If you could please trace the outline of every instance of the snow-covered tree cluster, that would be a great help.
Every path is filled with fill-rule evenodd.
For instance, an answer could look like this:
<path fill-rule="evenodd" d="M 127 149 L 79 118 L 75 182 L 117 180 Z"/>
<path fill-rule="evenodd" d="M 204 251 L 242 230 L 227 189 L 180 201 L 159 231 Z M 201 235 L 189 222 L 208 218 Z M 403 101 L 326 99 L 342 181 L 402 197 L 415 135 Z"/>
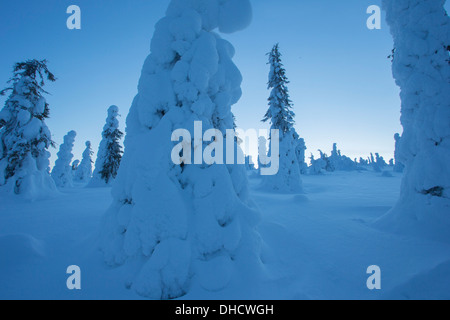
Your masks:
<path fill-rule="evenodd" d="M 8 192 L 22 195 L 31 200 L 49 196 L 56 191 L 55 185 L 49 174 L 49 162 L 50 154 L 48 150 L 53 144 L 50 132 L 45 122 L 49 115 L 49 106 L 43 96 L 45 92 L 43 88 L 45 79 L 54 82 L 56 77 L 47 69 L 46 61 L 30 60 L 25 62 L 17 63 L 14 67 L 14 74 L 10 81 L 12 86 L 2 91 L 2 95 L 10 91 L 11 93 L 0 113 L 0 187 Z"/>
<path fill-rule="evenodd" d="M 262 121 L 265 122 L 270 121 L 271 125 L 271 130 L 279 130 L 279 169 L 277 174 L 263 177 L 263 186 L 271 190 L 286 192 L 302 192 L 301 170 L 303 169 L 304 160 L 301 153 L 305 151 L 304 140 L 300 142 L 300 138 L 294 127 L 294 120 L 295 114 L 292 109 L 292 104 L 287 87 L 288 81 L 284 67 L 281 60 L 281 54 L 279 50 L 279 46 L 277 43 L 268 55 L 270 68 L 268 87 L 271 90 L 269 100 L 269 108 Z M 270 156 L 273 148 L 269 148 Z M 299 157 L 303 162 L 299 164 Z"/>
<path fill-rule="evenodd" d="M 93 173 L 93 162 L 92 158 L 94 154 L 91 142 L 88 140 L 85 144 L 86 147 L 82 155 L 82 161 L 76 160 L 72 162 L 73 157 L 72 150 L 74 146 L 76 134 L 75 131 L 71 131 L 64 139 L 64 143 L 61 145 L 55 165 L 52 171 L 52 176 L 58 187 L 62 188 L 69 187 L 73 187 L 73 182 L 88 184 L 90 186 L 106 186 L 111 184 L 116 176 L 122 156 L 122 146 L 119 144 L 123 134 L 119 129 L 119 123 L 117 119 L 119 108 L 116 106 L 111 106 L 108 111 L 108 116 L 102 134 L 103 139 L 101 141 L 94 174 Z"/>
<path fill-rule="evenodd" d="M 55 165 L 51 173 L 51 175 L 56 184 L 60 188 L 73 187 L 73 171 L 71 163 L 73 158 L 72 152 L 76 136 L 76 131 L 70 131 L 64 138 L 64 142 L 60 146 L 58 154 L 57 153 L 58 158 L 55 162 Z"/>
<path fill-rule="evenodd" d="M 372 166 L 373 170 L 376 172 L 382 172 L 384 168 L 388 165 L 384 159 L 379 153 L 375 153 L 375 157 L 373 153 L 371 153 L 370 156 L 369 161 L 369 165 Z"/>
<path fill-rule="evenodd" d="M 92 186 L 100 186 L 111 185 L 117 175 L 123 155 L 122 147 L 119 140 L 123 137 L 123 133 L 119 129 L 119 123 L 117 118 L 119 115 L 119 108 L 113 105 L 108 110 L 108 114 L 104 128 L 103 127 L 102 138 L 100 144 L 94 171 L 93 178 L 90 184 Z"/>
<path fill-rule="evenodd" d="M 450 206 L 450 128 L 450 71 L 449 56 L 450 34 L 450 19 L 444 8 L 445 0 L 384 0 L 383 4 L 394 41 L 393 74 L 397 84 L 401 90 L 401 121 L 404 131 L 398 143 L 396 158 L 407 167 L 401 189 L 401 197 L 397 206 L 393 211 L 394 215 L 404 215 L 419 220 L 436 220 L 450 226 L 449 210 Z"/>
<path fill-rule="evenodd" d="M 309 174 L 314 175 L 318 175 L 323 174 L 326 170 L 328 163 L 327 159 L 328 159 L 326 155 L 324 154 L 319 150 L 320 152 L 320 157 L 316 160 L 313 154 L 311 154 L 310 159 L 310 161 Z"/>
<path fill-rule="evenodd" d="M 203 131 L 214 128 L 225 134 L 225 130 L 235 128 L 231 108 L 241 97 L 241 74 L 233 62 L 234 47 L 213 31 L 232 32 L 245 28 L 251 20 L 251 7 L 248 0 L 172 0 L 164 18 L 157 23 L 151 45 L 151 53 L 144 63 L 137 95 L 128 114 L 124 156 L 113 189 L 114 202 L 105 215 L 102 231 L 102 249 L 106 262 L 111 265 L 133 264 L 134 273 L 128 285 L 142 295 L 157 299 L 175 298 L 185 295 L 194 284 L 213 291 L 225 288 L 237 273 L 248 278 L 257 277 L 261 262 L 259 256 L 260 238 L 254 229 L 260 218 L 248 196 L 247 182 L 244 165 L 192 165 L 187 159 L 188 155 L 180 152 L 180 165 L 172 161 L 172 150 L 176 144 L 171 140 L 175 129 L 186 129 L 194 138 L 194 121 L 201 121 Z M 201 148 L 194 149 L 191 145 L 191 155 L 197 154 Z"/>
<path fill-rule="evenodd" d="M 337 149 L 337 143 L 333 143 L 333 148 L 331 152 L 331 156 L 329 156 L 321 150 L 318 150 L 321 156 L 317 159 L 314 158 L 314 155 L 311 155 L 310 159 L 311 165 L 309 171 L 309 173 L 314 175 L 321 174 L 325 172 L 344 171 L 351 171 L 358 170 L 358 166 L 356 162 L 344 155 L 342 155 L 341 151 Z"/>
<path fill-rule="evenodd" d="M 346 156 L 341 154 L 341 151 L 337 149 L 337 144 L 335 143 L 334 142 L 332 151 L 330 156 L 329 159 L 330 164 L 329 167 L 331 171 L 353 171 L 357 169 L 357 164 L 353 160 Z"/>

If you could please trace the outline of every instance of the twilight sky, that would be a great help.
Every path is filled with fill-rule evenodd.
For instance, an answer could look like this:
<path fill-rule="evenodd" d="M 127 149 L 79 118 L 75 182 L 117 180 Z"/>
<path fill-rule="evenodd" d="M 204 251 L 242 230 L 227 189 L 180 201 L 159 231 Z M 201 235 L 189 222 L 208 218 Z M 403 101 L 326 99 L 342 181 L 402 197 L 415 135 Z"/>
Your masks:
<path fill-rule="evenodd" d="M 388 160 L 393 156 L 394 144 L 393 135 L 402 130 L 399 122 L 400 112 L 399 90 L 392 79 L 390 61 L 387 57 L 393 48 L 393 42 L 383 16 L 382 30 L 368 30 L 366 9 L 371 5 L 381 5 L 381 0 L 252 0 L 254 13 L 252 25 L 242 32 L 222 36 L 233 44 L 236 50 L 235 62 L 243 75 L 243 95 L 239 103 L 233 107 L 240 128 L 269 128 L 260 122 L 267 108 L 267 77 L 269 72 L 266 55 L 275 43 L 279 43 L 290 84 L 289 88 L 296 113 L 296 127 L 308 146 L 307 155 L 320 149 L 329 154 L 333 142 L 337 142 L 342 153 L 351 157 L 367 156 L 371 152 L 378 152 Z M 100 140 L 107 109 L 112 104 L 119 106 L 122 115 L 120 129 L 125 130 L 125 119 L 137 90 L 137 85 L 144 60 L 148 54 L 155 23 L 163 16 L 169 0 L 14 0 L 2 0 L 0 4 L 0 88 L 5 87 L 15 62 L 33 58 L 49 60 L 49 67 L 59 80 L 45 88 L 52 94 L 47 97 L 51 110 L 51 117 L 47 123 L 58 145 L 68 131 L 75 130 L 78 134 L 74 151 L 75 159 L 81 158 L 85 140 L 91 140 L 96 153 Z M 80 6 L 82 13 L 82 30 L 68 30 L 66 26 L 66 8 L 72 4 Z M 58 151 L 54 148 L 51 152 L 53 162 Z M 6 97 L 0 97 L 0 105 L 4 105 Z"/>

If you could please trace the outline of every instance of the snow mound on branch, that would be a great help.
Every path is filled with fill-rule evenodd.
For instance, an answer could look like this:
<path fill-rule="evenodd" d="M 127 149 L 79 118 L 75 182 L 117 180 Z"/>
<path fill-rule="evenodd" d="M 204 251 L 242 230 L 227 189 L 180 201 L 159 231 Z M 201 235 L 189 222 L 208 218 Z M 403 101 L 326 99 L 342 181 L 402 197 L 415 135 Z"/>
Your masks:
<path fill-rule="evenodd" d="M 252 18 L 252 10 L 250 2 L 247 0 L 231 0 L 224 3 L 221 8 L 219 15 L 219 28 L 220 32 L 227 33 L 231 33 L 242 30 L 249 26 L 251 22 Z"/>
<path fill-rule="evenodd" d="M 252 8 L 249 0 L 173 0 L 170 4 L 166 14 L 169 16 L 181 16 L 183 13 L 195 10 L 198 16 L 197 23 L 203 29 L 207 31 L 211 31 L 217 28 L 223 33 L 233 33 L 245 29 L 250 25 L 252 18 Z M 182 26 L 181 20 L 177 25 Z"/>

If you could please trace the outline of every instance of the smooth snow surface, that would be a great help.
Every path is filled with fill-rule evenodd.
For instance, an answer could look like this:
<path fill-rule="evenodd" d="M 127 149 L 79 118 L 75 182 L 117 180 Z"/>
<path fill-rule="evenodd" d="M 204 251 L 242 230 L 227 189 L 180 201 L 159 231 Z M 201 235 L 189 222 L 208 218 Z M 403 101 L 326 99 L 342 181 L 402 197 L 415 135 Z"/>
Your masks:
<path fill-rule="evenodd" d="M 376 299 L 384 298 L 407 299 L 425 298 L 450 299 L 450 244 L 412 236 L 402 236 L 372 228 L 371 223 L 390 209 L 398 199 L 401 176 L 395 172 L 391 178 L 383 177 L 378 173 L 368 172 L 345 172 L 303 177 L 305 195 L 292 195 L 272 194 L 257 190 L 261 182 L 259 178 L 250 178 L 250 192 L 262 214 L 262 221 L 257 229 L 263 240 L 264 279 L 257 283 L 231 272 L 226 260 L 216 260 L 211 268 L 224 275 L 219 279 L 204 273 L 199 284 L 193 287 L 184 299 Z M 142 299 L 135 291 L 127 289 L 135 267 L 140 266 L 140 261 L 115 268 L 105 267 L 102 255 L 98 248 L 98 228 L 106 206 L 111 203 L 110 188 L 94 188 L 84 189 L 67 189 L 56 198 L 35 203 L 26 203 L 15 197 L 0 194 L 0 299 Z M 82 274 L 82 291 L 69 291 L 66 287 L 66 268 L 74 264 L 80 266 Z M 366 288 L 367 266 L 379 265 L 382 272 L 382 291 L 371 291 Z M 213 290 L 222 287 L 226 281 L 228 286 L 218 291 Z"/>

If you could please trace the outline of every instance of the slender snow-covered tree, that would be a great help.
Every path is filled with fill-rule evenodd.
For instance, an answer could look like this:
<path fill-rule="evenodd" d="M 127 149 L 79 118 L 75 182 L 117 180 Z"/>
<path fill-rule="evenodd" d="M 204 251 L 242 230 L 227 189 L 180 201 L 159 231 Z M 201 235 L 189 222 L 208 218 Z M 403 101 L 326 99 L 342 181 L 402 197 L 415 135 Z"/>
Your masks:
<path fill-rule="evenodd" d="M 395 50 L 393 60 L 393 75 L 401 91 L 401 122 L 403 126 L 403 134 L 399 142 L 398 158 L 406 167 L 402 185 L 400 199 L 396 206 L 386 218 L 393 217 L 398 220 L 401 215 L 411 220 L 426 222 L 420 224 L 424 227 L 432 221 L 439 227 L 445 227 L 448 238 L 450 225 L 450 115 L 450 66 L 449 62 L 450 28 L 450 19 L 444 8 L 445 0 L 384 0 L 383 4 L 394 41 Z"/>
<path fill-rule="evenodd" d="M 82 160 L 80 164 L 78 165 L 75 176 L 75 180 L 81 182 L 89 182 L 92 176 L 92 166 L 93 162 L 92 160 L 92 156 L 94 153 L 92 150 L 90 141 L 87 141 L 85 145 L 86 145 L 86 149 L 84 151 L 82 155 Z"/>
<path fill-rule="evenodd" d="M 271 90 L 269 100 L 269 108 L 262 121 L 265 122 L 270 121 L 272 130 L 279 130 L 280 139 L 279 152 L 279 172 L 275 175 L 265 176 L 263 180 L 263 186 L 271 190 L 283 192 L 302 192 L 302 181 L 300 175 L 300 167 L 297 156 L 298 140 L 299 136 L 294 128 L 294 119 L 295 115 L 292 109 L 292 104 L 287 87 L 288 81 L 284 67 L 281 60 L 281 54 L 277 43 L 268 55 L 270 68 L 269 76 L 268 89 Z M 273 151 L 269 147 L 269 154 Z"/>
<path fill-rule="evenodd" d="M 55 145 L 51 138 L 51 134 L 45 122 L 49 115 L 49 106 L 43 96 L 46 92 L 43 88 L 47 79 L 52 82 L 56 80 L 54 75 L 47 69 L 47 61 L 29 60 L 14 65 L 13 76 L 9 82 L 11 86 L 0 92 L 1 95 L 11 92 L 9 97 L 0 113 L 0 187 L 8 192 L 22 195 L 33 200 L 50 195 L 56 191 L 55 185 L 49 174 L 49 161 L 50 155 L 48 148 Z"/>
<path fill-rule="evenodd" d="M 401 163 L 399 154 L 400 142 L 401 138 L 400 134 L 396 133 L 394 136 L 395 142 L 395 147 L 394 160 L 395 158 L 394 165 L 394 171 L 399 173 L 403 173 L 405 167 L 404 167 L 403 163 Z"/>
<path fill-rule="evenodd" d="M 307 149 L 306 145 L 305 140 L 297 135 L 296 140 L 297 140 L 296 149 L 296 154 L 301 174 L 307 174 L 308 168 L 308 166 L 306 162 L 306 156 L 305 154 Z"/>
<path fill-rule="evenodd" d="M 106 214 L 102 230 L 101 245 L 106 262 L 111 265 L 131 264 L 133 272 L 127 285 L 142 295 L 157 299 L 169 299 L 184 296 L 194 285 L 208 291 L 218 291 L 227 287 L 229 283 L 243 277 L 256 280 L 261 264 L 259 253 L 260 239 L 254 228 L 259 220 L 259 212 L 252 208 L 248 193 L 245 165 L 204 164 L 192 164 L 192 157 L 198 160 L 207 150 L 204 142 L 192 138 L 209 129 L 216 129 L 215 141 L 222 141 L 228 129 L 233 129 L 233 115 L 230 107 L 240 99 L 242 76 L 232 60 L 234 49 L 230 43 L 222 39 L 214 30 L 231 33 L 245 28 L 251 20 L 251 8 L 249 0 L 172 0 L 164 18 L 157 23 L 151 46 L 151 53 L 144 63 L 137 95 L 128 114 L 125 142 L 125 151 L 116 181 L 113 186 L 113 203 Z M 183 133 L 182 144 L 177 140 L 180 129 Z M 237 150 L 236 139 L 228 139 L 234 146 Z M 180 143 L 184 148 L 179 151 Z"/>
<path fill-rule="evenodd" d="M 377 165 L 381 168 L 383 168 L 387 166 L 387 164 L 383 157 L 378 153 L 375 154 L 376 158 L 376 161 Z"/>
<path fill-rule="evenodd" d="M 90 184 L 91 186 L 110 185 L 112 181 L 116 178 L 122 158 L 123 151 L 119 141 L 123 136 L 123 132 L 119 130 L 119 123 L 117 119 L 119 115 L 119 108 L 113 105 L 108 110 L 108 114 L 102 134 L 102 140 L 100 144 L 94 171 L 93 178 Z"/>
<path fill-rule="evenodd" d="M 76 131 L 70 131 L 64 138 L 64 142 L 60 146 L 59 151 L 57 155 L 58 157 L 56 161 L 53 169 L 51 175 L 57 186 L 61 188 L 69 187 L 73 187 L 73 175 L 71 163 L 73 156 L 72 152 L 76 136 Z"/>
<path fill-rule="evenodd" d="M 286 75 L 286 70 L 285 70 L 281 60 L 281 54 L 277 43 L 269 54 L 268 52 L 270 69 L 268 87 L 271 91 L 269 99 L 269 108 L 264 117 L 263 122 L 270 121 L 273 128 L 280 130 L 280 136 L 289 132 L 293 127 L 295 123 L 294 119 L 295 114 L 292 110 L 292 104 L 287 86 L 289 82 Z"/>

